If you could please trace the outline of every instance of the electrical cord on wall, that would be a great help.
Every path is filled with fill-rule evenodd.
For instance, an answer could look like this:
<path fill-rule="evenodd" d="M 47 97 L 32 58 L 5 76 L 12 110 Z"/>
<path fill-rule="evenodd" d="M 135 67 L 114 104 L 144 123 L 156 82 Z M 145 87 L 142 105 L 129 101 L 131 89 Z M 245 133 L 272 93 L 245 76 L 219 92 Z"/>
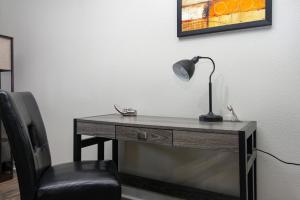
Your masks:
<path fill-rule="evenodd" d="M 283 163 L 289 165 L 300 166 L 300 164 L 298 163 L 287 162 L 270 153 L 267 152 L 260 149 L 257 149 L 256 147 L 256 151 L 263 153 L 270 156 Z M 227 108 L 231 113 L 233 118 L 233 121 L 239 121 L 239 119 L 236 114 L 235 111 L 231 105 L 228 105 Z"/>
<path fill-rule="evenodd" d="M 275 156 L 272 154 L 262 150 L 256 148 L 256 151 L 261 152 L 270 156 L 283 163 L 289 165 L 300 166 L 300 164 L 298 163 L 287 162 L 281 159 L 276 156 Z"/>

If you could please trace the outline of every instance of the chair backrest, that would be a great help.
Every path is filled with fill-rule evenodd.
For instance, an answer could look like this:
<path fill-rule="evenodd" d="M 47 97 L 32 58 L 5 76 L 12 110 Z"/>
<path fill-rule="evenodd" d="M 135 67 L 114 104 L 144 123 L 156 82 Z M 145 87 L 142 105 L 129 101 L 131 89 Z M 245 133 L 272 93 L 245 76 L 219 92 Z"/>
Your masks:
<path fill-rule="evenodd" d="M 44 124 L 37 104 L 33 96 L 30 92 L 23 92 L 11 93 L 1 90 L 0 91 L 0 115 L 4 125 L 8 137 L 15 162 L 18 178 L 21 196 L 21 200 L 34 200 L 36 193 L 40 177 L 44 171 L 51 165 L 51 159 L 49 147 Z"/>

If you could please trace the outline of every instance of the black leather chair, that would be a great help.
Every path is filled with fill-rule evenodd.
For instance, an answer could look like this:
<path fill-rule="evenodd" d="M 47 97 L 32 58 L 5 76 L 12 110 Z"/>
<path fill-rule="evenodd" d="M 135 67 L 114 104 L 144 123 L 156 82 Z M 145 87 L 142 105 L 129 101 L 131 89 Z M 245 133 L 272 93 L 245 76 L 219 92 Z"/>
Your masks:
<path fill-rule="evenodd" d="M 28 92 L 11 93 L 0 90 L 0 108 L 2 120 L 8 136 L 15 162 L 18 178 L 21 197 L 22 200 L 117 200 L 121 199 L 121 188 L 116 167 L 112 161 L 92 161 L 68 163 L 55 166 L 51 166 L 51 157 L 45 129 L 38 106 L 32 94 Z"/>

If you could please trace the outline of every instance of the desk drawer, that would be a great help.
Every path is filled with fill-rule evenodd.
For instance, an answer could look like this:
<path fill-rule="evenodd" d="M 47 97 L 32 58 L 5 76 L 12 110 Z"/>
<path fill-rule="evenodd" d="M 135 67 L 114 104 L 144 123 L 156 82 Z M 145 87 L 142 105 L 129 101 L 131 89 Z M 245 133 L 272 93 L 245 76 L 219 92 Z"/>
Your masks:
<path fill-rule="evenodd" d="M 77 122 L 77 134 L 84 135 L 96 136 L 97 137 L 110 138 L 115 139 L 115 126 L 113 125 L 101 124 L 95 123 L 81 122 Z"/>
<path fill-rule="evenodd" d="M 207 133 L 198 132 L 182 131 L 175 131 L 173 132 L 174 136 L 173 141 L 175 147 L 184 147 L 195 148 L 211 150 L 218 150 L 229 151 L 238 152 L 238 148 L 239 144 L 238 135 L 225 134 Z"/>
<path fill-rule="evenodd" d="M 131 141 L 143 142 L 157 144 L 163 145 L 172 146 L 172 130 L 159 129 L 155 129 L 145 128 L 134 127 L 116 126 L 116 137 L 118 140 Z"/>

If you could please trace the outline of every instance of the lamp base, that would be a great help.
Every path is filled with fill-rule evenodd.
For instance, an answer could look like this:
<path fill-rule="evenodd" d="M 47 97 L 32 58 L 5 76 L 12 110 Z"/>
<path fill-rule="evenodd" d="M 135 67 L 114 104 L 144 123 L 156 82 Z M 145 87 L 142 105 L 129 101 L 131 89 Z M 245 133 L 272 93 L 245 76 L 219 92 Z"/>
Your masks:
<path fill-rule="evenodd" d="M 213 114 L 215 113 L 210 112 L 206 115 L 201 115 L 199 118 L 200 121 L 207 122 L 221 122 L 223 121 L 223 117 L 218 115 Z"/>

